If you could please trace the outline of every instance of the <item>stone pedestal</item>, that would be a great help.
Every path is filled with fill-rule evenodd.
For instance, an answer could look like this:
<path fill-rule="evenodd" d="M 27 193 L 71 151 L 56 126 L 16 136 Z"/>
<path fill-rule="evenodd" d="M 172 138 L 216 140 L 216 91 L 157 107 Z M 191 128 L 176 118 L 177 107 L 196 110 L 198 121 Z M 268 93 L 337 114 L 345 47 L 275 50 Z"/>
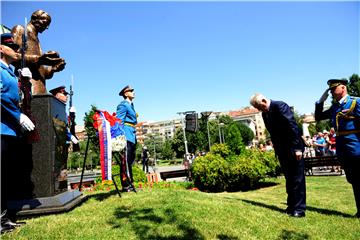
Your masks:
<path fill-rule="evenodd" d="M 67 118 L 65 109 L 66 105 L 49 93 L 44 95 L 35 95 L 32 100 L 32 111 L 36 127 L 40 135 L 40 141 L 36 142 L 31 145 L 24 144 L 21 161 L 28 164 L 23 169 L 24 173 L 19 178 L 20 183 L 18 187 L 14 192 L 18 192 L 22 190 L 23 194 L 14 194 L 13 201 L 9 202 L 9 210 L 17 211 L 17 215 L 26 215 L 56 212 L 68 210 L 69 208 L 73 207 L 74 203 L 79 202 L 82 194 L 78 191 L 68 191 L 67 186 L 66 166 L 67 160 L 66 127 Z"/>
<path fill-rule="evenodd" d="M 67 119 L 66 115 L 65 104 L 60 101 L 51 95 L 36 95 L 32 100 L 32 110 L 40 136 L 40 141 L 33 144 L 32 149 L 33 168 L 31 178 L 34 185 L 33 193 L 35 197 L 49 197 L 67 191 L 67 180 L 62 171 L 66 170 L 67 155 L 66 134 L 66 125 Z"/>

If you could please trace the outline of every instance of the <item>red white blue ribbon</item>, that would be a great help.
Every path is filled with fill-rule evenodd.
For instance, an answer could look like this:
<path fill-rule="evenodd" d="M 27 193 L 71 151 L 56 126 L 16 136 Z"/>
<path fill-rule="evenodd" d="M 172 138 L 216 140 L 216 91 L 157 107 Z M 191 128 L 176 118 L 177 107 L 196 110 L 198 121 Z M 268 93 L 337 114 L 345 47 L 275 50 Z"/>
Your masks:
<path fill-rule="evenodd" d="M 107 121 L 103 113 L 99 111 L 99 116 L 97 119 L 99 139 L 100 149 L 100 160 L 102 176 L 102 180 L 111 180 L 112 178 L 112 159 L 111 140 L 110 123 Z"/>

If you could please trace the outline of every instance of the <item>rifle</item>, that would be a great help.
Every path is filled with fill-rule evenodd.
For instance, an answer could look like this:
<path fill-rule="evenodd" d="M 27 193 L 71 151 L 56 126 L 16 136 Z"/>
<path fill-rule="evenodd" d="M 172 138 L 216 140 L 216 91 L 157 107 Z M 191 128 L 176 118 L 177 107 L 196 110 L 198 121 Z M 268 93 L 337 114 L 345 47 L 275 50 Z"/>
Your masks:
<path fill-rule="evenodd" d="M 35 121 L 32 115 L 31 108 L 31 98 L 32 100 L 31 89 L 32 85 L 29 78 L 22 77 L 20 73 L 19 75 L 19 86 L 21 91 L 22 97 L 22 101 L 20 107 L 23 113 L 29 117 L 32 122 L 36 125 Z M 23 33 L 22 37 L 21 58 L 21 69 L 25 68 L 26 64 L 25 53 L 26 53 L 27 45 L 27 19 L 25 18 L 24 32 Z M 31 144 L 40 140 L 40 136 L 36 128 L 32 131 L 23 133 L 25 137 L 27 144 Z"/>
<path fill-rule="evenodd" d="M 73 92 L 72 86 L 73 84 L 73 76 L 72 74 L 71 78 L 72 81 L 70 87 L 70 91 L 69 112 L 69 120 L 68 118 L 70 128 L 70 132 L 73 136 L 77 138 L 76 134 L 75 133 L 75 128 L 76 124 L 75 120 L 76 114 L 75 107 L 73 107 L 73 104 L 72 97 L 74 93 Z M 77 144 L 73 144 L 73 151 L 76 152 L 76 151 L 80 151 L 80 147 L 78 142 Z"/>

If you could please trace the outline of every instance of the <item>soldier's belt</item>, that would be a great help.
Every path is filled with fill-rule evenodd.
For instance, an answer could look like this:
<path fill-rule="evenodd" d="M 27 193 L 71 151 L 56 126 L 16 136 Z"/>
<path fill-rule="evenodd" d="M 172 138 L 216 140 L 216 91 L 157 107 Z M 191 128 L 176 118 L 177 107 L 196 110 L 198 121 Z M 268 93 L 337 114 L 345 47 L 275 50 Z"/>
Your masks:
<path fill-rule="evenodd" d="M 125 125 L 132 127 L 134 127 L 134 129 L 136 125 L 133 123 L 125 122 Z"/>
<path fill-rule="evenodd" d="M 336 132 L 337 137 L 338 136 L 342 136 L 352 134 L 360 134 L 360 130 L 349 130 L 347 131 L 340 131 Z"/>

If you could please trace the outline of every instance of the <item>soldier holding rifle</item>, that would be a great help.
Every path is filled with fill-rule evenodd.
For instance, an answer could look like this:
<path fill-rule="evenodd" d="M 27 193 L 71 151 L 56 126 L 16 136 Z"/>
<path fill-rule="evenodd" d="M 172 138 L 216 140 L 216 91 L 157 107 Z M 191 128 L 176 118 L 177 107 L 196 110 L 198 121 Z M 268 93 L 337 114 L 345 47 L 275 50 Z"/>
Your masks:
<path fill-rule="evenodd" d="M 9 66 L 13 61 L 20 60 L 21 56 L 18 52 L 20 46 L 14 42 L 12 34 L 6 33 L 1 35 L 1 43 L 0 47 L 1 59 L 1 76 L 0 80 L 1 94 L 1 173 L 1 233 L 9 231 L 20 225 L 13 222 L 8 218 L 7 203 L 11 187 L 10 181 L 14 178 L 12 169 L 16 169 L 19 160 L 18 151 L 19 139 L 22 131 L 33 131 L 35 127 L 33 123 L 25 114 L 21 113 L 19 106 L 20 96 L 19 98 L 18 80 Z M 21 78 L 31 78 L 31 72 L 27 69 L 21 69 L 19 72 Z"/>

